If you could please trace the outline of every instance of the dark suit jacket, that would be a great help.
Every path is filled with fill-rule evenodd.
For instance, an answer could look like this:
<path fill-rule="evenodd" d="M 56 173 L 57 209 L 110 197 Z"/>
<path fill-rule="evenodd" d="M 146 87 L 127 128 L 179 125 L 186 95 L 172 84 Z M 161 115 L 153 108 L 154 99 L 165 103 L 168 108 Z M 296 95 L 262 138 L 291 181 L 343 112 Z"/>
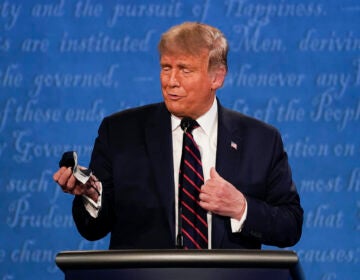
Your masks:
<path fill-rule="evenodd" d="M 96 240 L 102 238 L 111 232 L 110 249 L 175 248 L 175 204 L 172 150 L 172 140 L 170 115 L 163 102 L 120 112 L 105 118 L 100 126 L 98 136 L 95 143 L 90 166 L 103 185 L 103 195 L 102 206 L 98 219 L 94 219 L 85 211 L 81 197 L 75 197 L 73 205 L 73 216 L 78 229 L 82 236 L 89 240 Z M 301 236 L 303 213 L 297 192 L 292 180 L 291 172 L 281 138 L 276 129 L 259 121 L 226 109 L 219 104 L 218 113 L 218 139 L 216 161 L 216 168 L 219 174 L 239 189 L 246 197 L 248 204 L 247 218 L 240 233 L 231 233 L 230 218 L 213 215 L 212 248 L 236 249 L 243 248 L 260 248 L 262 244 L 285 247 L 294 245 Z M 232 142 L 237 144 L 237 148 L 232 147 Z"/>

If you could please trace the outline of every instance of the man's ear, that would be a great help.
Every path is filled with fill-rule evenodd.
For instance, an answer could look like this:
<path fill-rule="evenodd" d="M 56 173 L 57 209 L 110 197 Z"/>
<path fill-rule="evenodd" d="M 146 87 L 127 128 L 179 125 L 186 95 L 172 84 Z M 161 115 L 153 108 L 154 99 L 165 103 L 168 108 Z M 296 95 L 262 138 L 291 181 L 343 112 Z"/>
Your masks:
<path fill-rule="evenodd" d="M 227 73 L 225 66 L 221 65 L 211 70 L 211 79 L 212 87 L 210 87 L 214 90 L 216 90 L 221 87 L 222 87 L 223 84 Z"/>

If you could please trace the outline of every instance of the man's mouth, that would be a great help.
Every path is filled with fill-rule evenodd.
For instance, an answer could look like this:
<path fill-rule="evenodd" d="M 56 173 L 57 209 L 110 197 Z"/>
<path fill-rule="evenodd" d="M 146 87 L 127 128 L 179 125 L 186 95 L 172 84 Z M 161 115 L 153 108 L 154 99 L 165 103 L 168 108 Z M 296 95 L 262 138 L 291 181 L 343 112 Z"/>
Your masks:
<path fill-rule="evenodd" d="M 182 97 L 182 96 L 177 94 L 171 93 L 167 93 L 167 95 L 168 99 L 172 100 L 176 100 L 174 101 L 181 99 Z"/>

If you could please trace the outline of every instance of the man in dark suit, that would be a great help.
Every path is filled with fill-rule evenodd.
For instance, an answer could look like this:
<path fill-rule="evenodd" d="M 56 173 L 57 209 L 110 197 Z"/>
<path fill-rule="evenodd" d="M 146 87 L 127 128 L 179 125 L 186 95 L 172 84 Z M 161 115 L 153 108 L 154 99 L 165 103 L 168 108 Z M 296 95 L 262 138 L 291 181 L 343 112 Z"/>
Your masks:
<path fill-rule="evenodd" d="M 83 184 L 75 179 L 70 168 L 61 167 L 53 176 L 65 192 L 74 194 L 73 215 L 78 230 L 87 240 L 97 240 L 111 233 L 110 249 L 176 248 L 179 231 L 178 185 L 182 142 L 181 119 L 188 118 L 196 119 L 200 127 L 194 130 L 193 135 L 201 154 L 204 174 L 204 181 L 198 198 L 200 206 L 207 211 L 208 235 L 208 248 L 238 249 L 243 248 L 260 248 L 262 244 L 286 247 L 294 245 L 300 238 L 302 230 L 303 213 L 280 135 L 275 128 L 237 112 L 224 108 L 216 98 L 216 90 L 222 86 L 227 72 L 227 60 L 228 44 L 222 33 L 214 27 L 197 23 L 183 23 L 164 33 L 159 44 L 161 73 L 160 78 L 164 102 L 127 110 L 105 118 L 100 126 L 98 136 L 95 143 L 90 165 L 93 174 L 88 182 Z"/>

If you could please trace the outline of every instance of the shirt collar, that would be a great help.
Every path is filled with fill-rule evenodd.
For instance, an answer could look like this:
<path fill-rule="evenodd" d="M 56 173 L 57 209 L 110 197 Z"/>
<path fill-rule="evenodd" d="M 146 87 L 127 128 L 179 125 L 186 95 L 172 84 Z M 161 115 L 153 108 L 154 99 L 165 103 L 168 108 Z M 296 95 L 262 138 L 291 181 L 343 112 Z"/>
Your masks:
<path fill-rule="evenodd" d="M 208 111 L 196 120 L 207 135 L 210 135 L 212 129 L 215 121 L 217 120 L 217 114 L 218 110 L 217 101 L 215 97 L 212 105 Z M 175 131 L 180 125 L 181 119 L 172 114 L 171 115 L 171 119 L 172 131 Z"/>

